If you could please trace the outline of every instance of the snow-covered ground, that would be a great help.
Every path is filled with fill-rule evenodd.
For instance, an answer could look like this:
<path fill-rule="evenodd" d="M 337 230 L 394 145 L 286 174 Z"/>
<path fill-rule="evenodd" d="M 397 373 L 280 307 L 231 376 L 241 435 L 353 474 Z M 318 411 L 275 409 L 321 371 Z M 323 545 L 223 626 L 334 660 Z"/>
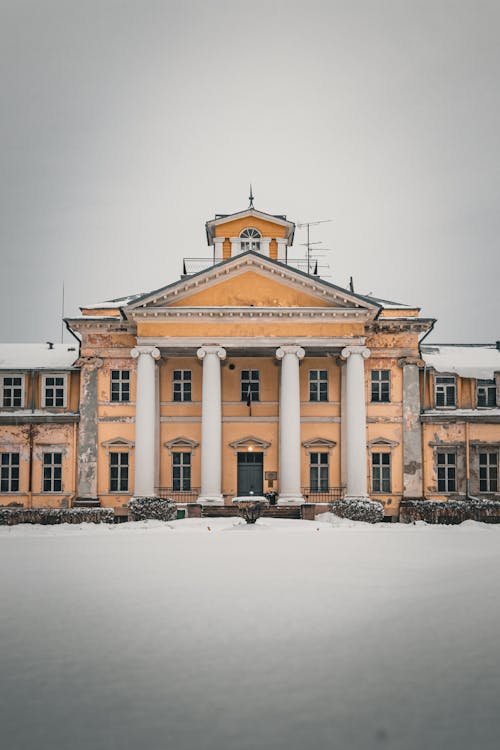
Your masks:
<path fill-rule="evenodd" d="M 316 522 L 261 520 L 255 527 L 243 525 L 239 519 L 186 520 L 165 524 L 153 522 L 116 526 L 0 527 L 0 738 L 6 750 L 34 748 L 57 750 L 270 750 L 471 749 L 500 747 L 500 528 L 469 522 L 459 527 L 385 525 L 371 526 L 349 522 L 329 523 L 331 516 Z"/>

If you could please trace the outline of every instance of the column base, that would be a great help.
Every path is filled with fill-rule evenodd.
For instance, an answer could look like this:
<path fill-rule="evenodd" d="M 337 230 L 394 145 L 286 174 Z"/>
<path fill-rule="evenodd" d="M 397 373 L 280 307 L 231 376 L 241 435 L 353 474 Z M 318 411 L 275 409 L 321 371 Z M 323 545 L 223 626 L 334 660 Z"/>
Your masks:
<path fill-rule="evenodd" d="M 199 496 L 197 502 L 201 505 L 224 505 L 224 499 L 222 495 L 208 495 L 206 496 Z"/>
<path fill-rule="evenodd" d="M 304 503 L 304 499 L 302 495 L 298 494 L 280 494 L 278 498 L 277 504 L 278 506 L 297 505 L 301 505 Z"/>

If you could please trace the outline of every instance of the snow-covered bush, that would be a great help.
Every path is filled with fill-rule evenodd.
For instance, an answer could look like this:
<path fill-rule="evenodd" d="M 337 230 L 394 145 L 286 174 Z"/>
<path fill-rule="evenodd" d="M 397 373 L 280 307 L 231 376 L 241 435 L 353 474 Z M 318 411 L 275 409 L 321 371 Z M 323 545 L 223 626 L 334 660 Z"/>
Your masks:
<path fill-rule="evenodd" d="M 240 501 L 238 504 L 240 515 L 245 520 L 247 524 L 254 524 L 262 514 L 263 510 L 267 507 L 267 504 L 260 501 L 254 501 L 250 502 L 246 501 Z"/>
<path fill-rule="evenodd" d="M 473 520 L 488 523 L 500 523 L 500 501 L 492 500 L 466 500 L 433 501 L 419 500 L 402 500 L 400 506 L 400 523 L 411 523 L 417 521 L 423 521 L 433 524 L 459 524 L 467 520 Z"/>
<path fill-rule="evenodd" d="M 36 508 L 19 508 L 0 506 L 0 525 L 34 524 L 53 525 L 67 523 L 73 524 L 88 523 L 114 523 L 114 513 L 113 509 L 107 508 L 80 508 L 58 509 Z"/>
<path fill-rule="evenodd" d="M 131 499 L 128 505 L 130 513 L 130 520 L 135 521 L 150 519 L 154 520 L 169 521 L 175 520 L 177 515 L 177 506 L 171 499 L 154 497 L 135 497 Z"/>
<path fill-rule="evenodd" d="M 332 502 L 329 507 L 332 513 L 340 517 L 356 521 L 362 521 L 370 523 L 374 523 L 382 521 L 384 516 L 383 506 L 380 502 L 371 500 L 364 498 L 350 498 Z"/>

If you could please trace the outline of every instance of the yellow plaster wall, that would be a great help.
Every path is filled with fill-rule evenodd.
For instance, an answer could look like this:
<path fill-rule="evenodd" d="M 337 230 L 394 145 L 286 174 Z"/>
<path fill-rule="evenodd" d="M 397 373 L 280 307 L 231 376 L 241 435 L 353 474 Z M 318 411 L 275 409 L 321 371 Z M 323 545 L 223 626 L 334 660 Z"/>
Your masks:
<path fill-rule="evenodd" d="M 258 230 L 263 237 L 269 237 L 273 238 L 270 244 L 270 258 L 277 259 L 277 244 L 274 238 L 284 238 L 287 232 L 287 228 L 271 221 L 249 216 L 228 221 L 215 227 L 215 237 L 226 237 L 223 246 L 223 258 L 227 259 L 231 257 L 231 248 L 230 237 L 239 237 L 242 230 L 246 228 L 254 228 Z"/>
<path fill-rule="evenodd" d="M 178 323 L 152 322 L 138 323 L 138 337 L 160 337 L 173 338 L 192 337 L 198 339 L 215 340 L 219 337 L 268 337 L 272 338 L 289 337 L 329 337 L 327 338 L 361 336 L 365 333 L 363 323 L 341 323 L 329 322 L 321 323 L 311 322 L 307 323 L 259 322 L 253 322 Z"/>

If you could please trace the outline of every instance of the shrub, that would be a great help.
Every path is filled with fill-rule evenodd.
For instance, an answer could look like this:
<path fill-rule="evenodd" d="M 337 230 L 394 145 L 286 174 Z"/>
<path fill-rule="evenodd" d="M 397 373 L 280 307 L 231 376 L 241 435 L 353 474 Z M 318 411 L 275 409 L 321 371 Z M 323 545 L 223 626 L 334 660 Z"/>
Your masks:
<path fill-rule="evenodd" d="M 114 513 L 113 509 L 107 508 L 80 508 L 58 509 L 36 508 L 17 508 L 2 506 L 0 509 L 0 525 L 14 525 L 27 523 L 31 524 L 54 525 L 66 523 L 72 524 L 89 523 L 114 523 Z"/>
<path fill-rule="evenodd" d="M 154 497 L 135 497 L 131 499 L 128 505 L 130 512 L 130 520 L 135 521 L 151 519 L 152 520 L 170 521 L 175 520 L 177 513 L 177 506 L 171 499 Z"/>
<path fill-rule="evenodd" d="M 471 520 L 489 523 L 500 523 L 500 501 L 475 499 L 465 500 L 434 501 L 418 500 L 402 500 L 400 506 L 400 523 L 411 523 L 417 521 L 424 521 L 431 524 L 459 524 L 467 520 Z"/>
<path fill-rule="evenodd" d="M 362 521 L 370 523 L 374 523 L 382 521 L 384 516 L 384 511 L 383 506 L 380 502 L 371 500 L 366 498 L 350 498 L 332 502 L 329 507 L 332 513 L 340 517 L 356 521 Z"/>

